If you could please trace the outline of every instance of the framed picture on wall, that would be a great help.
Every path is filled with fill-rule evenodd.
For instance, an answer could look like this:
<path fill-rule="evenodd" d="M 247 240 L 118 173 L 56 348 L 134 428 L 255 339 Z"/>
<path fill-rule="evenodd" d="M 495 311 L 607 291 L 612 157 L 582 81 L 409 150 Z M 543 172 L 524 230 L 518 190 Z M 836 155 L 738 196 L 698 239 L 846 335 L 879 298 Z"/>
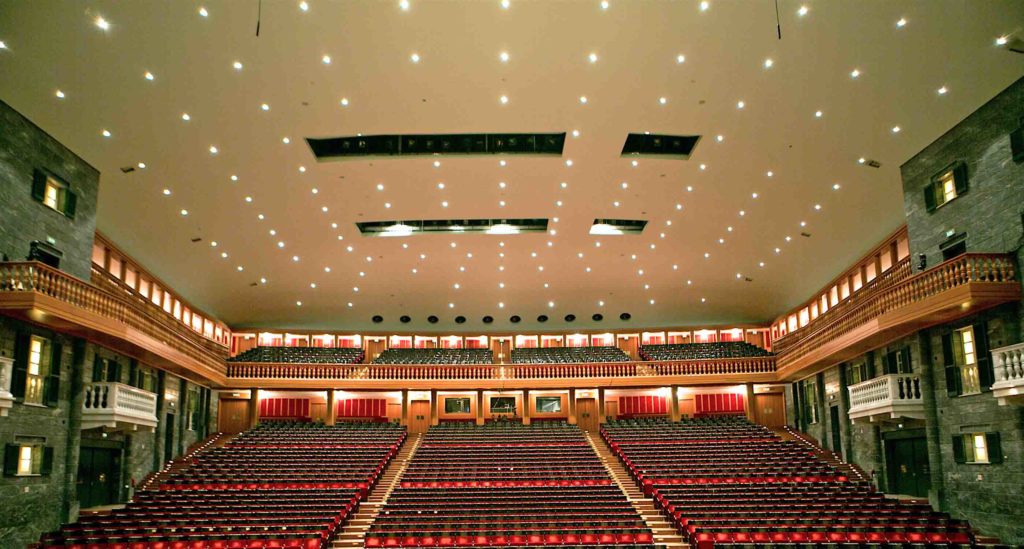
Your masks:
<path fill-rule="evenodd" d="M 470 398 L 466 397 L 446 397 L 444 400 L 444 409 L 445 413 L 471 413 L 470 402 Z"/>
<path fill-rule="evenodd" d="M 558 413 L 562 411 L 562 400 L 560 396 L 538 396 L 536 399 L 536 411 L 539 413 Z"/>

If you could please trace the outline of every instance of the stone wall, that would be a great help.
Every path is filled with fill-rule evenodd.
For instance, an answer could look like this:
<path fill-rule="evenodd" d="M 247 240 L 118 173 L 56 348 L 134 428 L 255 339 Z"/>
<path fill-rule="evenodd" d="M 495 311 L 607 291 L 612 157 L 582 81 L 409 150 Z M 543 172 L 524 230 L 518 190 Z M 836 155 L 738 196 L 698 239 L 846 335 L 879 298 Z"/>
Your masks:
<path fill-rule="evenodd" d="M 54 246 L 63 252 L 62 269 L 83 280 L 90 279 L 92 246 L 94 238 L 99 184 L 99 172 L 5 103 L 0 100 L 0 202 L 3 206 L 4 219 L 0 226 L 0 253 L 5 254 L 12 260 L 24 260 L 28 255 L 30 242 L 36 240 L 45 242 L 52 238 Z M 31 192 L 34 172 L 38 169 L 45 169 L 63 180 L 77 196 L 77 206 L 73 219 L 44 205 L 32 198 Z"/>

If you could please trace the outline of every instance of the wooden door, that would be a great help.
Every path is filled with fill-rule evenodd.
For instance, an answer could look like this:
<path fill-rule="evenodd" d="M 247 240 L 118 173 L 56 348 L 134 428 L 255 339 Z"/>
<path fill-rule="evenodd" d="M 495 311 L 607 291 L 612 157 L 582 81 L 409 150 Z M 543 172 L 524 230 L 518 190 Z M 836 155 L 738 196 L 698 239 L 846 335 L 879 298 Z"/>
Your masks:
<path fill-rule="evenodd" d="M 370 363 L 382 352 L 386 349 L 386 340 L 383 339 L 379 340 L 365 340 L 365 354 L 364 363 Z"/>
<path fill-rule="evenodd" d="M 410 403 L 409 410 L 409 415 L 407 423 L 409 433 L 424 433 L 429 429 L 431 418 L 430 402 L 426 400 L 415 400 Z"/>
<path fill-rule="evenodd" d="M 607 419 L 616 419 L 618 414 L 618 400 L 606 400 L 605 405 L 605 413 Z"/>
<path fill-rule="evenodd" d="M 930 475 L 926 439 L 922 437 L 916 437 L 886 441 L 887 458 L 886 462 L 890 492 L 898 494 L 920 497 L 927 497 L 930 486 Z"/>
<path fill-rule="evenodd" d="M 639 348 L 639 340 L 638 336 L 631 336 L 624 338 L 617 338 L 617 346 L 633 360 L 639 360 L 639 356 L 638 352 Z"/>
<path fill-rule="evenodd" d="M 576 405 L 577 423 L 581 430 L 595 432 L 599 430 L 599 418 L 597 402 L 594 398 L 579 398 Z"/>
<path fill-rule="evenodd" d="M 248 401 L 243 399 L 221 399 L 219 405 L 218 430 L 225 433 L 239 433 L 246 430 L 248 421 Z"/>
<path fill-rule="evenodd" d="M 782 427 L 786 425 L 784 398 L 781 393 L 771 393 L 767 394 L 757 394 L 754 398 L 754 420 L 759 423 L 768 427 Z"/>
<path fill-rule="evenodd" d="M 77 482 L 77 492 L 81 509 L 112 504 L 119 500 L 121 450 L 112 448 L 81 447 L 79 458 Z"/>

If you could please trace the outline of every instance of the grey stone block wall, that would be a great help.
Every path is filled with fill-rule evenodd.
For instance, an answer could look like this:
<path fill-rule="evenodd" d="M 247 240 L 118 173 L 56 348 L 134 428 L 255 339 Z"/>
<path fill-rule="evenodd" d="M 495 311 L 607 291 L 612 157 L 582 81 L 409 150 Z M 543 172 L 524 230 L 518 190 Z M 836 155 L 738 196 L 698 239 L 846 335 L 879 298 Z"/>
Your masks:
<path fill-rule="evenodd" d="M 94 241 L 99 183 L 98 171 L 5 103 L 0 100 L 0 207 L 3 213 L 0 223 L 0 253 L 6 254 L 11 260 L 24 260 L 28 254 L 30 241 L 53 239 L 56 247 L 64 253 L 60 269 L 86 281 L 90 278 L 92 246 Z M 76 216 L 72 219 L 34 200 L 31 195 L 33 173 L 38 168 L 43 168 L 63 179 L 77 196 Z"/>

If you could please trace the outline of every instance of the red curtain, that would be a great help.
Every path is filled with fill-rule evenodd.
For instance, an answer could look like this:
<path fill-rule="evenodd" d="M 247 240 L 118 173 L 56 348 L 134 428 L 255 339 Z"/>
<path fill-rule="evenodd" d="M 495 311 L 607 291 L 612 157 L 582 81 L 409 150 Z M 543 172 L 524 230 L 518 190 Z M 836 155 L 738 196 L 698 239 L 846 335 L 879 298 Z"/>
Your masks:
<path fill-rule="evenodd" d="M 627 396 L 619 397 L 619 415 L 623 416 L 647 414 L 668 414 L 668 406 L 666 397 L 646 395 L 647 396 Z"/>
<path fill-rule="evenodd" d="M 336 417 L 359 417 L 386 418 L 387 414 L 387 400 L 374 398 L 358 398 L 354 399 L 346 399 L 337 401 L 337 408 Z"/>
<path fill-rule="evenodd" d="M 259 416 L 263 418 L 306 418 L 310 417 L 310 400 L 307 398 L 269 398 L 260 400 L 259 411 Z"/>
<path fill-rule="evenodd" d="M 724 394 L 695 394 L 695 412 L 697 415 L 718 414 L 738 414 L 745 413 L 745 396 L 741 394 L 726 393 Z"/>

